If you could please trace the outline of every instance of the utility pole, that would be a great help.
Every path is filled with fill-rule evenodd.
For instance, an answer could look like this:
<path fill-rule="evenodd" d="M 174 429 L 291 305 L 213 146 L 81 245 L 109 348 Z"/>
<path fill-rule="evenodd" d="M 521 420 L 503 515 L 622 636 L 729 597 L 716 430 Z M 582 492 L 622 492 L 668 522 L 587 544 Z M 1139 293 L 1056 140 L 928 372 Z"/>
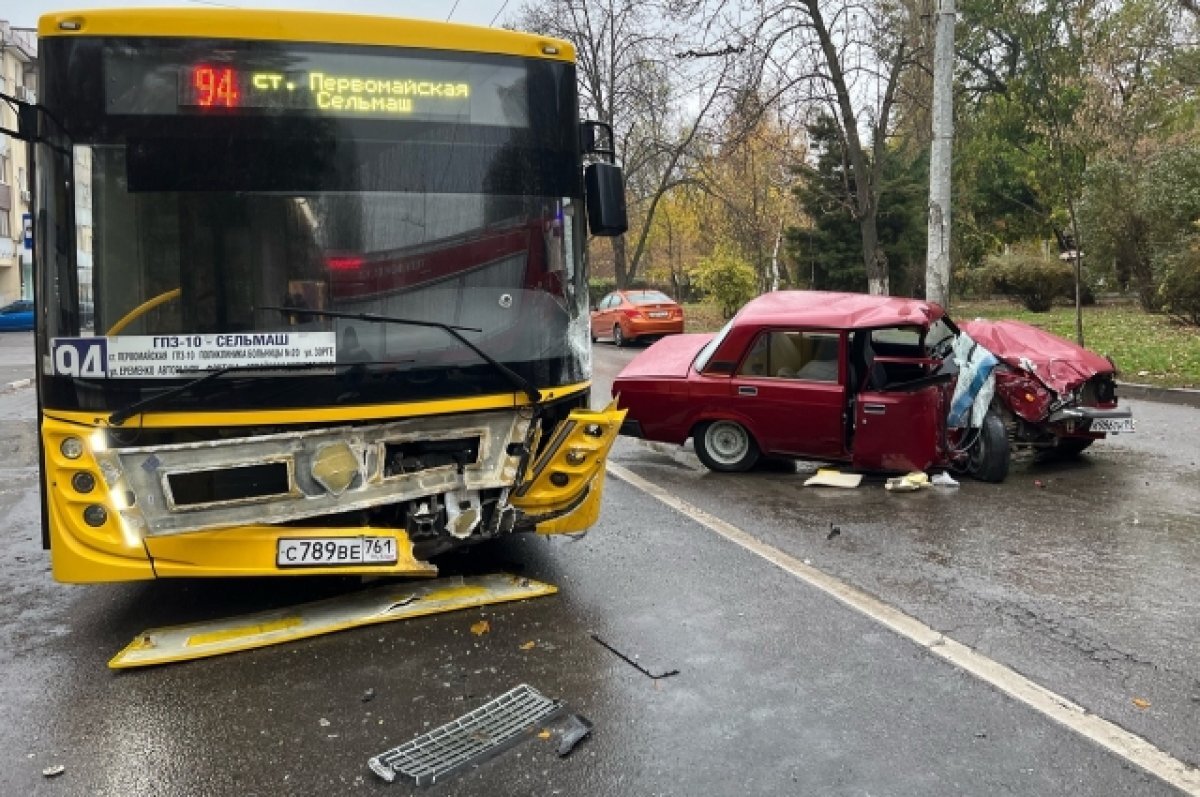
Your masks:
<path fill-rule="evenodd" d="M 948 306 L 951 270 L 950 257 L 951 227 L 951 152 L 953 133 L 953 85 L 955 9 L 955 0 L 935 0 L 937 6 L 935 34 L 932 110 L 932 129 L 926 279 L 926 299 L 944 306 Z"/>

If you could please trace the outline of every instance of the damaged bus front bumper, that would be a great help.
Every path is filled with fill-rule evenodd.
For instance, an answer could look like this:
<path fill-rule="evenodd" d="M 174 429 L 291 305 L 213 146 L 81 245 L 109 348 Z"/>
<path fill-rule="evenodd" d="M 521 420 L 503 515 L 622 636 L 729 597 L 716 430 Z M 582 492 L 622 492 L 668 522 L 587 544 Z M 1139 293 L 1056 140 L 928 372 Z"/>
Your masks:
<path fill-rule="evenodd" d="M 527 407 L 165 445 L 118 446 L 103 428 L 84 428 L 68 419 L 45 418 L 42 431 L 47 460 L 47 509 L 57 579 L 70 582 L 118 581 L 170 576 L 366 573 L 433 576 L 437 568 L 424 560 L 437 552 L 516 531 L 578 532 L 592 525 L 598 515 L 605 459 L 625 413 L 612 407 L 600 412 L 577 409 L 543 436 Z M 530 453 L 540 436 L 547 442 Z"/>

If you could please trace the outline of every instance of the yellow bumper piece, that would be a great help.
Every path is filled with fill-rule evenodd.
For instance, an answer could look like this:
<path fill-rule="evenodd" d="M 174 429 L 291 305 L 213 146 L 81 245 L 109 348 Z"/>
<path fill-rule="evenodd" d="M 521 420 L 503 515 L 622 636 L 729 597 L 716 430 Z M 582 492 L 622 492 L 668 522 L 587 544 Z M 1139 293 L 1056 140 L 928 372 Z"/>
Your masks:
<path fill-rule="evenodd" d="M 537 521 L 537 531 L 544 534 L 581 532 L 585 530 L 597 520 L 603 487 L 606 458 L 617 436 L 626 412 L 613 402 L 601 411 L 577 409 L 555 428 L 539 454 L 530 464 L 524 483 L 511 500 L 512 504 Z"/>
<path fill-rule="evenodd" d="M 558 589 L 553 585 L 507 574 L 493 574 L 483 576 L 447 578 L 411 584 L 390 584 L 330 599 L 236 617 L 145 631 L 108 662 L 111 669 L 135 668 L 202 658 L 293 641 L 357 627 L 554 594 Z"/>
<path fill-rule="evenodd" d="M 201 577 L 349 575 L 436 576 L 437 566 L 414 558 L 411 541 L 404 530 L 384 527 L 296 527 L 261 525 L 145 538 L 144 545 L 153 562 L 155 572 L 158 577 Z M 398 558 L 395 564 L 378 564 L 336 565 L 324 567 L 281 568 L 275 563 L 279 538 L 352 538 L 360 536 L 386 536 L 396 538 Z"/>

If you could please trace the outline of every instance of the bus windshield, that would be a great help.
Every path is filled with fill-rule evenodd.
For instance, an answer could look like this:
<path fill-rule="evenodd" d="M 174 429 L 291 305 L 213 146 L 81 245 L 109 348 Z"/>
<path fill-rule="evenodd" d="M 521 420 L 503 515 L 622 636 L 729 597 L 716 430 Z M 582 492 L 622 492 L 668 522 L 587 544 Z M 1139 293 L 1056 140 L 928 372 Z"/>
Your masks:
<path fill-rule="evenodd" d="M 54 377 L 48 400 L 65 408 L 122 405 L 208 368 L 325 363 L 327 371 L 280 371 L 289 384 L 312 383 L 287 394 L 286 402 L 320 404 L 348 394 L 346 379 L 357 379 L 354 401 L 386 398 L 363 383 L 362 370 L 399 375 L 407 399 L 512 389 L 468 348 L 440 329 L 330 317 L 340 313 L 384 315 L 455 325 L 479 348 L 537 385 L 565 384 L 583 379 L 588 367 L 580 173 L 572 65 L 516 57 L 378 48 L 195 40 L 73 40 L 48 41 L 44 57 L 63 68 L 47 70 L 46 105 L 61 121 L 72 146 L 71 179 L 49 183 L 74 186 L 74 197 L 46 203 L 51 216 L 72 204 L 75 235 L 91 263 L 58 257 L 44 276 L 47 337 L 61 342 L 50 358 Z M 88 338 L 104 340 L 103 356 L 87 364 Z M 248 391 L 234 392 L 228 400 L 246 402 Z"/>

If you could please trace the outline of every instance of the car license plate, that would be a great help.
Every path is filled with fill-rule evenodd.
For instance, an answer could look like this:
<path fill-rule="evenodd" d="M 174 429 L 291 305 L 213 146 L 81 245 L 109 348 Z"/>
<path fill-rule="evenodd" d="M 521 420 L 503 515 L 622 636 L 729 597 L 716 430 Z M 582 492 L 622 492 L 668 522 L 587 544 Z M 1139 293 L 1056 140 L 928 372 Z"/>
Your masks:
<path fill-rule="evenodd" d="M 279 539 L 277 546 L 277 567 L 311 567 L 370 564 L 395 564 L 398 558 L 396 538 L 389 536 L 362 536 L 358 537 L 336 537 L 288 538 Z"/>
<path fill-rule="evenodd" d="M 665 318 L 669 317 L 669 311 L 651 311 L 648 315 L 652 318 Z"/>
<path fill-rule="evenodd" d="M 1088 430 L 1094 432 L 1119 433 L 1130 433 L 1135 432 L 1134 419 L 1130 417 L 1125 418 L 1107 418 L 1093 419 Z"/>

